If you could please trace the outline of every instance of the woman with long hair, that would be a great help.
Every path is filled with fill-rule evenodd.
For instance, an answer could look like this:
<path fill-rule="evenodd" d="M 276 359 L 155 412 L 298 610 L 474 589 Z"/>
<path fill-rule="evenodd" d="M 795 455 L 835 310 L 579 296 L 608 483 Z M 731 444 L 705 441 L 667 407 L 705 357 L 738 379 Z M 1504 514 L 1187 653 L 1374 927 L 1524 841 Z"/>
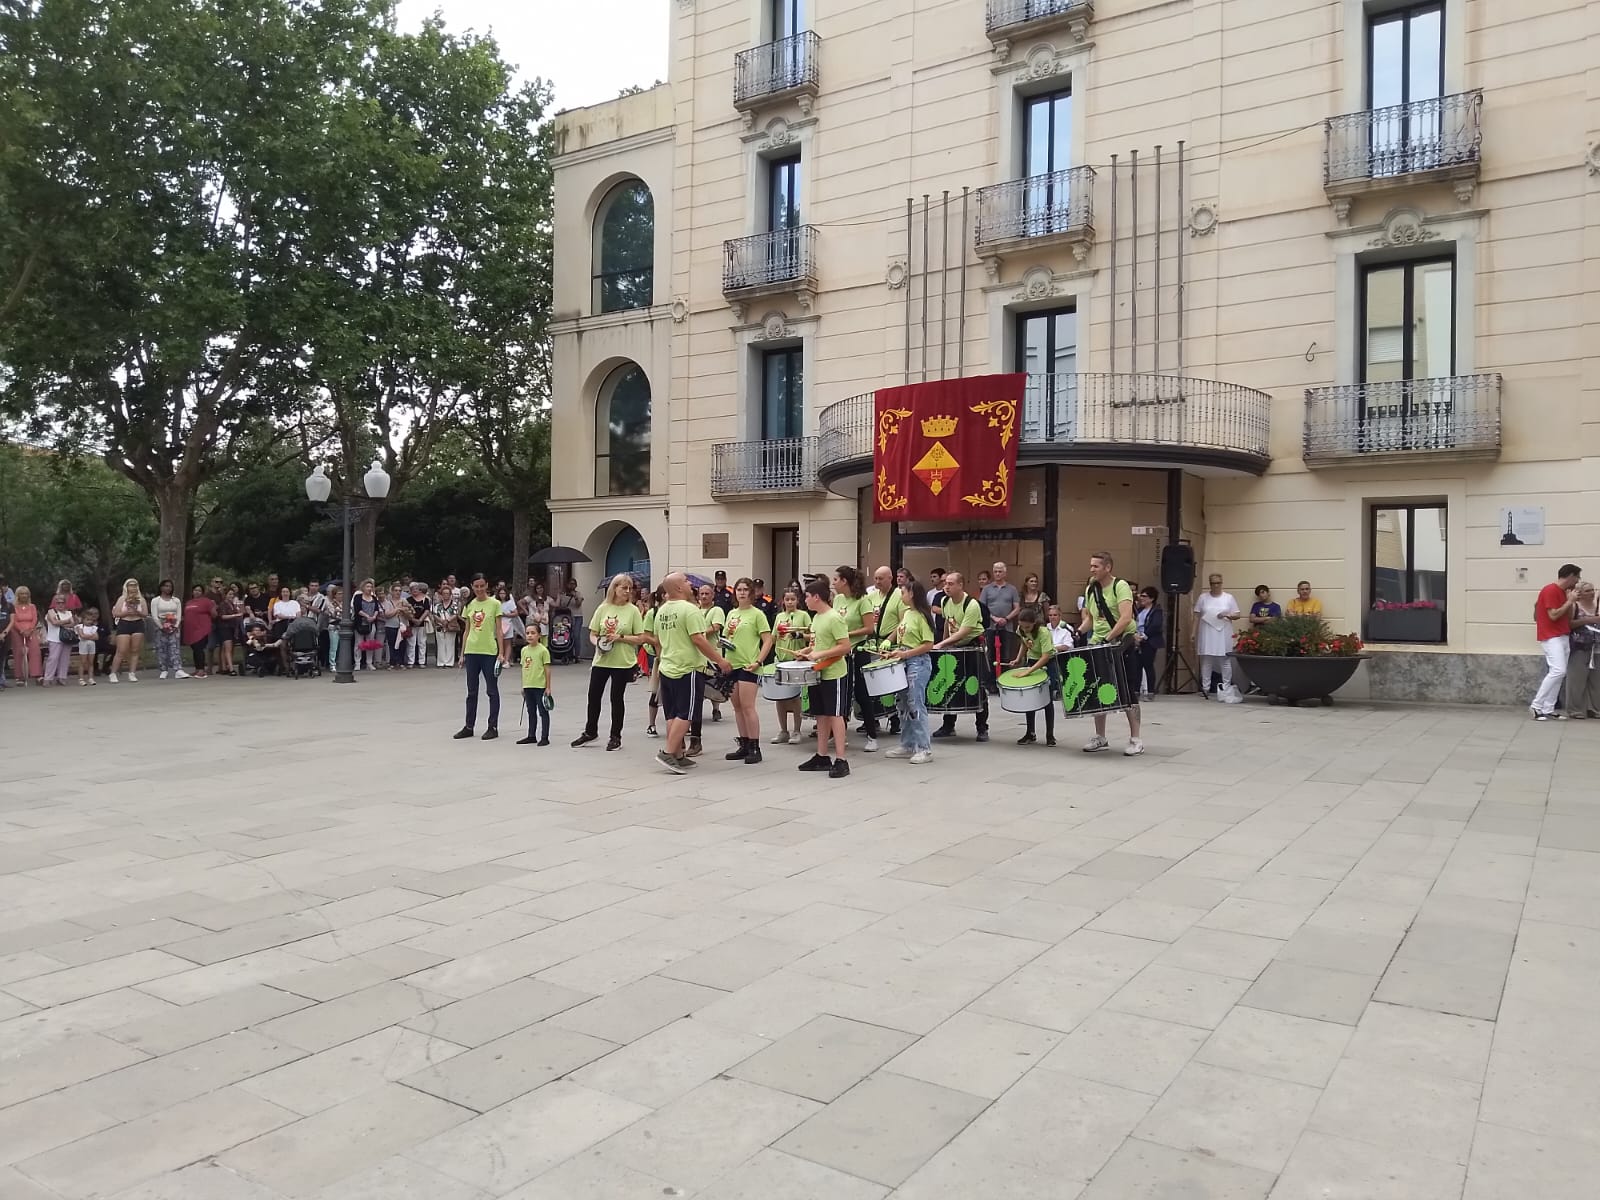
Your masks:
<path fill-rule="evenodd" d="M 896 697 L 896 709 L 900 717 L 900 745 L 887 751 L 886 758 L 909 758 L 912 764 L 921 765 L 932 760 L 931 735 L 926 704 L 926 692 L 932 671 L 931 653 L 934 641 L 934 619 L 925 588 L 915 578 L 908 578 L 901 588 L 903 604 L 896 629 L 879 631 L 880 647 L 887 645 L 886 657 L 902 662 L 906 669 L 908 688 Z"/>
<path fill-rule="evenodd" d="M 778 661 L 789 661 L 806 648 L 811 621 L 810 614 L 802 607 L 802 594 L 799 587 L 791 584 L 782 595 L 782 607 L 773 626 L 775 656 Z M 775 701 L 779 728 L 778 734 L 771 739 L 771 744 L 801 744 L 803 718 L 802 699 Z M 791 716 L 793 720 L 793 731 L 788 730 Z"/>
<path fill-rule="evenodd" d="M 636 648 L 645 641 L 643 621 L 633 600 L 633 581 L 631 575 L 619 573 L 610 580 L 604 602 L 596 607 L 588 626 L 594 649 L 588 693 L 585 726 L 572 744 L 576 748 L 597 740 L 601 704 L 608 685 L 610 690 L 610 730 L 606 749 L 611 752 L 620 748 L 625 717 L 625 694 L 636 667 Z M 530 622 L 529 634 L 539 626 Z"/>
<path fill-rule="evenodd" d="M 115 650 L 110 667 L 109 682 L 118 683 L 118 669 L 126 666 L 129 682 L 137 682 L 136 671 L 142 654 L 146 623 L 150 611 L 136 578 L 128 578 L 124 583 L 121 594 L 113 606 L 112 614 L 115 639 Z"/>
<path fill-rule="evenodd" d="M 862 731 L 865 735 L 864 752 L 876 752 L 879 727 L 873 699 L 867 694 L 861 672 L 867 656 L 858 652 L 876 633 L 878 605 L 866 594 L 861 573 L 853 566 L 843 565 L 837 568 L 832 581 L 834 610 L 844 619 L 852 649 L 849 659 L 850 689 L 855 697 L 862 719 Z M 843 713 L 844 720 L 848 723 L 849 713 Z"/>
<path fill-rule="evenodd" d="M 773 642 L 771 627 L 764 612 L 753 604 L 757 595 L 754 583 L 750 578 L 740 578 L 734 585 L 735 608 L 726 615 L 724 626 L 725 643 L 732 643 L 727 657 L 733 669 L 730 675 L 733 690 L 731 699 L 734 710 L 738 740 L 735 750 L 724 756 L 728 760 L 755 764 L 762 761 L 757 704 L 758 681 L 755 673 L 772 654 Z"/>
<path fill-rule="evenodd" d="M 1041 589 L 1039 575 L 1031 572 L 1025 576 L 1020 593 L 1020 608 L 1034 608 L 1041 616 L 1047 613 L 1053 602 L 1050 596 Z"/>
<path fill-rule="evenodd" d="M 235 583 L 226 587 L 219 609 L 218 626 L 220 641 L 217 673 L 230 676 L 238 674 L 234 653 L 235 643 L 240 640 L 239 632 L 244 613 L 239 585 Z"/>
<path fill-rule="evenodd" d="M 175 586 L 171 579 L 162 579 L 158 585 L 158 595 L 151 599 L 149 606 L 150 615 L 156 627 L 156 653 L 159 678 L 164 680 L 172 676 L 178 678 L 188 678 L 188 674 L 182 670 L 180 632 L 183 603 L 175 594 Z"/>

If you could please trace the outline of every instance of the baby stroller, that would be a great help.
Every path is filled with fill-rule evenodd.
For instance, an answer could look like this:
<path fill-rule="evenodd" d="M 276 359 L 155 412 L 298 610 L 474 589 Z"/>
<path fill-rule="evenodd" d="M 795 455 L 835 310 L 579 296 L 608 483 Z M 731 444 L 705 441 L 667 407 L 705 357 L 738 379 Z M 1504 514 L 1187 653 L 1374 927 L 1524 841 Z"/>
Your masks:
<path fill-rule="evenodd" d="M 576 628 L 571 610 L 562 608 L 551 609 L 548 647 L 552 663 L 568 664 L 577 662 Z"/>
<path fill-rule="evenodd" d="M 289 677 L 294 679 L 321 675 L 320 656 L 318 652 L 318 628 L 315 619 L 305 616 L 301 616 L 291 621 L 284 635 L 287 651 Z"/>

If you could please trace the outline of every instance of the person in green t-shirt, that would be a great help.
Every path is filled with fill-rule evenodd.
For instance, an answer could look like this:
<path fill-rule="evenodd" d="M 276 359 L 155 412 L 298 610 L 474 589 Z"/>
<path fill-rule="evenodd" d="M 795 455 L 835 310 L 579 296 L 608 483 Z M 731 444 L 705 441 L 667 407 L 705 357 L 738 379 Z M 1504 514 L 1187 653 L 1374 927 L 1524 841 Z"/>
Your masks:
<path fill-rule="evenodd" d="M 1053 747 L 1056 743 L 1054 732 L 1054 698 L 1059 690 L 1059 677 L 1054 659 L 1055 651 L 1054 642 L 1037 609 L 1024 606 L 1016 615 L 1016 633 L 1020 642 L 1016 657 L 1008 664 L 1008 668 L 1029 673 L 1045 670 L 1050 682 L 1051 702 L 1045 708 L 1046 744 Z M 1018 742 L 1019 746 L 1036 743 L 1035 712 L 1025 714 L 1026 732 Z"/>
<path fill-rule="evenodd" d="M 543 643 L 537 623 L 527 626 L 526 642 L 519 656 L 523 694 L 529 720 L 529 734 L 518 741 L 519 745 L 549 745 L 550 721 L 547 699 L 553 705 L 553 689 L 550 670 L 551 657 L 547 646 Z M 538 733 L 542 725 L 542 736 Z"/>
<path fill-rule="evenodd" d="M 697 591 L 695 597 L 705 618 L 707 638 L 715 645 L 721 645 L 723 628 L 726 620 L 726 611 L 715 602 L 716 590 L 710 585 L 702 585 Z M 698 741 L 701 736 L 700 709 L 697 705 L 695 720 L 691 732 L 691 737 Z M 721 702 L 712 697 L 713 722 L 721 722 Z"/>
<path fill-rule="evenodd" d="M 798 768 L 803 771 L 827 771 L 831 778 L 844 778 L 850 773 L 846 754 L 846 733 L 851 691 L 849 661 L 851 641 L 845 619 L 834 607 L 828 582 L 818 576 L 805 585 L 808 608 L 812 615 L 812 645 L 796 657 L 812 661 L 819 671 L 820 680 L 809 689 L 810 710 L 817 723 L 817 753 Z M 831 740 L 835 754 L 831 760 L 827 752 Z"/>
<path fill-rule="evenodd" d="M 777 613 L 773 628 L 775 661 L 787 661 L 793 659 L 807 646 L 811 621 L 810 614 L 801 607 L 801 591 L 792 587 L 785 590 L 782 597 L 782 609 Z M 802 726 L 803 716 L 801 699 L 775 701 L 779 728 L 778 734 L 771 740 L 771 744 L 799 744 L 802 738 Z M 789 719 L 792 715 L 794 730 L 789 730 Z"/>
<path fill-rule="evenodd" d="M 756 591 L 752 579 L 742 578 L 735 583 L 734 592 L 736 607 L 725 616 L 723 644 L 731 646 L 726 655 L 731 665 L 732 700 L 739 741 L 734 751 L 724 756 L 728 760 L 754 764 L 762 761 L 759 737 L 759 718 L 756 706 L 758 683 L 755 670 L 765 663 L 772 652 L 773 636 L 766 615 L 754 605 Z"/>
<path fill-rule="evenodd" d="M 865 734 L 864 750 L 869 753 L 877 750 L 878 721 L 873 699 L 866 692 L 860 670 L 873 658 L 867 651 L 877 631 L 876 624 L 880 600 L 877 596 L 867 594 L 861 573 L 853 566 L 843 565 L 837 568 L 832 581 L 834 591 L 832 609 L 844 620 L 852 648 L 849 666 L 851 690 L 859 708 L 862 723 L 858 730 Z M 849 714 L 845 712 L 844 717 L 848 723 Z"/>
<path fill-rule="evenodd" d="M 910 575 L 903 566 L 896 572 L 891 572 L 888 566 L 880 566 L 874 573 L 875 594 L 870 595 L 875 608 L 875 640 L 881 645 L 897 628 L 904 609 L 902 587 Z M 901 715 L 897 709 L 890 709 L 888 733 L 893 736 L 900 733 Z M 877 705 L 868 705 L 868 711 L 876 712 Z"/>
<path fill-rule="evenodd" d="M 951 570 L 944 578 L 945 601 L 942 606 L 945 638 L 934 646 L 935 653 L 958 647 L 981 646 L 984 624 L 981 604 L 966 591 L 964 574 Z M 983 686 L 983 655 L 979 654 L 975 668 L 979 673 L 979 709 L 976 715 L 976 741 L 988 742 L 989 705 L 987 688 Z M 940 728 L 931 735 L 935 740 L 954 737 L 957 713 L 945 712 Z"/>
<path fill-rule="evenodd" d="M 631 575 L 619 572 L 609 583 L 605 600 L 592 615 L 588 627 L 595 650 L 591 671 L 585 726 L 572 746 L 580 747 L 597 739 L 601 703 L 608 684 L 610 688 L 611 723 L 607 751 L 620 749 L 625 715 L 625 694 L 636 667 L 636 647 L 647 642 L 642 616 L 633 600 L 634 582 Z"/>
<path fill-rule="evenodd" d="M 656 609 L 655 636 L 659 644 L 660 697 L 667 719 L 667 746 L 656 756 L 659 763 L 675 774 L 685 774 L 692 757 L 700 752 L 699 738 L 690 738 L 690 730 L 703 700 L 704 666 L 709 659 L 726 672 L 731 666 L 707 633 L 705 615 L 692 598 L 693 592 L 686 576 L 677 572 L 666 576 L 661 585 L 665 601 Z"/>
<path fill-rule="evenodd" d="M 474 733 L 480 678 L 487 692 L 489 703 L 488 726 L 482 740 L 493 740 L 498 737 L 497 728 L 500 702 L 497 671 L 508 663 L 506 640 L 502 631 L 501 604 L 489 595 L 489 584 L 481 574 L 472 583 L 473 597 L 464 608 L 462 618 L 465 634 L 463 657 L 468 691 L 464 726 L 453 736 L 457 739 L 471 738 Z"/>
<path fill-rule="evenodd" d="M 1089 561 L 1090 576 L 1086 589 L 1080 634 L 1090 634 L 1090 645 L 1119 643 L 1123 651 L 1130 688 L 1136 688 L 1139 672 L 1133 593 L 1129 582 L 1115 577 L 1110 553 L 1100 552 L 1092 555 Z M 1144 749 L 1140 736 L 1140 711 L 1136 689 L 1132 697 L 1135 702 L 1126 709 L 1130 735 L 1124 754 L 1131 757 L 1142 754 Z M 1105 712 L 1094 713 L 1095 736 L 1082 747 L 1087 754 L 1108 750 Z"/>
<path fill-rule="evenodd" d="M 933 613 L 928 603 L 926 591 L 918 581 L 908 576 L 898 591 L 898 620 L 892 629 L 880 624 L 880 650 L 887 656 L 905 664 L 908 688 L 896 697 L 896 709 L 900 719 L 900 745 L 887 751 L 887 758 L 909 758 L 915 766 L 932 760 L 926 694 L 932 667 L 931 653 L 934 646 Z"/>

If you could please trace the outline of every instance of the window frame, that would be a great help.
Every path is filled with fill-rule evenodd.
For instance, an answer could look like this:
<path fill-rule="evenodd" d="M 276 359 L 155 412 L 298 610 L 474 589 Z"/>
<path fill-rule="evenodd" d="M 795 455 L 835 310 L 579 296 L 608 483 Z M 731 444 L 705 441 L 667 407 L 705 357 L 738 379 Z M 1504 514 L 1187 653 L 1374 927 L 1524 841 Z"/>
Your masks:
<path fill-rule="evenodd" d="M 767 441 L 804 437 L 805 427 L 805 376 L 803 343 L 797 342 L 789 345 L 761 348 L 759 355 L 759 422 L 760 440 Z M 786 390 L 792 393 L 798 377 L 799 394 L 786 396 L 786 408 L 791 410 L 797 427 L 787 433 L 775 434 L 769 428 L 768 420 L 769 406 L 769 384 L 768 363 L 779 357 L 788 359 L 790 370 L 785 373 Z"/>
<path fill-rule="evenodd" d="M 596 395 L 595 411 L 594 478 L 594 494 L 598 497 L 625 497 L 649 495 L 652 489 L 653 391 L 648 374 L 637 363 L 629 361 L 620 365 L 607 375 Z M 641 450 L 643 486 L 638 490 L 619 490 L 616 481 L 616 454 L 612 448 L 611 425 L 612 408 L 621 383 L 629 371 L 638 373 L 645 390 L 644 403 L 645 411 Z"/>
<path fill-rule="evenodd" d="M 1057 343 L 1058 322 L 1061 317 L 1070 316 L 1073 322 L 1073 361 L 1076 368 L 1080 346 L 1078 305 L 1074 301 L 1015 311 L 1012 316 L 1012 357 L 1015 371 L 1029 375 L 1026 334 L 1028 323 L 1039 319 L 1046 323 L 1044 370 L 1030 374 L 1044 376 L 1046 381 L 1041 389 L 1026 382 L 1023 420 L 1025 441 L 1072 441 L 1075 431 L 1076 406 L 1075 401 L 1077 371 L 1059 372 L 1053 369 L 1061 346 Z M 1074 377 L 1063 385 L 1059 377 L 1064 374 Z"/>
<path fill-rule="evenodd" d="M 1367 14 L 1364 36 L 1365 46 L 1365 101 L 1367 111 L 1376 108 L 1375 99 L 1376 32 L 1382 26 L 1400 22 L 1402 27 L 1401 56 L 1403 67 L 1401 74 L 1403 96 L 1397 103 L 1407 104 L 1419 99 L 1435 99 L 1446 95 L 1447 12 L 1445 0 L 1425 0 L 1419 3 Z M 1410 69 L 1413 18 L 1427 13 L 1436 13 L 1439 18 L 1437 91 L 1433 97 L 1414 97 L 1410 95 L 1412 79 Z"/>
<path fill-rule="evenodd" d="M 1448 615 L 1449 563 L 1449 503 L 1445 498 L 1404 501 L 1367 501 L 1367 535 L 1365 551 L 1367 594 L 1365 632 L 1366 640 L 1391 644 L 1447 644 L 1449 627 Z M 1376 558 L 1378 535 L 1378 514 L 1382 511 L 1393 511 L 1404 514 L 1403 539 L 1405 562 L 1403 577 L 1403 604 L 1418 600 L 1416 554 L 1416 515 L 1423 511 L 1439 513 L 1443 541 L 1444 567 L 1439 573 L 1442 586 L 1438 595 L 1430 597 L 1435 607 L 1424 611 L 1439 613 L 1439 635 L 1437 639 L 1372 636 L 1371 623 L 1380 599 Z"/>
<path fill-rule="evenodd" d="M 607 191 L 596 211 L 593 226 L 593 242 L 591 268 L 591 311 L 596 315 L 639 311 L 650 307 L 654 304 L 656 223 L 653 191 L 642 179 L 634 176 L 618 182 Z M 649 204 L 650 235 L 647 263 L 606 269 L 606 224 L 618 199 L 624 191 L 641 190 Z M 607 308 L 604 289 L 609 281 L 625 278 L 639 279 L 644 298 L 642 303 Z"/>
<path fill-rule="evenodd" d="M 1446 263 L 1451 266 L 1450 309 L 1451 336 L 1449 369 L 1443 377 L 1452 377 L 1457 374 L 1459 333 L 1459 290 L 1460 268 L 1453 245 L 1438 253 L 1400 259 L 1357 260 L 1358 311 L 1357 382 L 1367 385 L 1369 361 L 1369 278 L 1377 272 L 1400 269 L 1404 271 L 1403 298 L 1401 318 L 1403 381 L 1413 381 L 1418 378 L 1440 378 L 1436 376 L 1415 376 L 1415 325 L 1417 268 Z"/>

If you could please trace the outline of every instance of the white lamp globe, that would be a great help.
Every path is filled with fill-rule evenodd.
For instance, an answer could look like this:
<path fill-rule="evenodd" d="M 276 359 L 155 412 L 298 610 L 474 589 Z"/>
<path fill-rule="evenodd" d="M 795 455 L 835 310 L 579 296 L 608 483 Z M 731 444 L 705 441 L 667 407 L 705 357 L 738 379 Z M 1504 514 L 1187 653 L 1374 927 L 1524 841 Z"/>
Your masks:
<path fill-rule="evenodd" d="M 381 500 L 387 497 L 390 489 L 391 481 L 390 477 L 384 470 L 380 461 L 375 458 L 363 478 L 363 482 L 368 496 L 373 499 Z"/>
<path fill-rule="evenodd" d="M 305 480 L 305 489 L 308 499 L 314 503 L 322 504 L 327 502 L 331 493 L 331 480 L 327 477 L 324 466 L 319 464 Z"/>

